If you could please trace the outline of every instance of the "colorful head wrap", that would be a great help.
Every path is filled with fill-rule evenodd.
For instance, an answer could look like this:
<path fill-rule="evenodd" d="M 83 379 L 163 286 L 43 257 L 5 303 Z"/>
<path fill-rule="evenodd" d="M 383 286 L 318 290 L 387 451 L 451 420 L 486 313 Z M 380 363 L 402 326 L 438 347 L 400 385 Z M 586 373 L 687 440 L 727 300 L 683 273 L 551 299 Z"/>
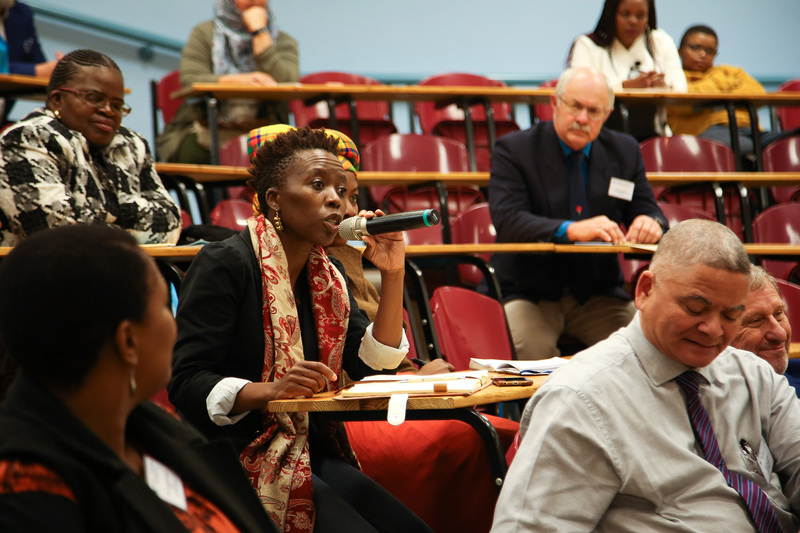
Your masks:
<path fill-rule="evenodd" d="M 356 175 L 360 165 L 360 154 L 354 142 L 346 135 L 338 131 L 330 129 L 322 129 L 329 137 L 333 137 L 338 140 L 337 155 L 345 171 L 351 171 Z M 248 137 L 247 146 L 248 155 L 251 165 L 257 151 L 264 143 L 274 141 L 278 135 L 297 129 L 289 125 L 283 124 L 275 124 L 258 128 L 251 130 Z M 260 214 L 260 206 L 257 194 L 253 199 L 253 207 L 254 215 Z"/>
<path fill-rule="evenodd" d="M 337 155 L 342 164 L 345 171 L 350 171 L 357 173 L 360 167 L 360 154 L 354 142 L 346 135 L 338 131 L 330 129 L 322 130 L 329 136 L 338 139 Z M 257 150 L 266 142 L 271 142 L 279 135 L 295 129 L 294 127 L 283 124 L 276 124 L 251 130 L 249 134 L 247 145 L 248 154 L 251 164 Z"/>

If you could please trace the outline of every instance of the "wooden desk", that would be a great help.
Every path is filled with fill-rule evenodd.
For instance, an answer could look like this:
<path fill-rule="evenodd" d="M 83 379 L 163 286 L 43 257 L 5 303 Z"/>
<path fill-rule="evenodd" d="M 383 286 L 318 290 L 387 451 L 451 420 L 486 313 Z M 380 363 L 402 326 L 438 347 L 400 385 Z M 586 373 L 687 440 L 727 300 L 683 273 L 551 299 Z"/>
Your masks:
<path fill-rule="evenodd" d="M 482 254 L 505 253 L 613 253 L 646 254 L 651 252 L 644 249 L 628 245 L 585 245 L 542 243 L 488 243 L 484 244 L 450 244 L 428 245 L 408 245 L 404 248 L 407 257 L 420 257 L 436 255 Z M 142 249 L 151 257 L 165 259 L 193 259 L 203 246 L 142 245 Z M 745 249 L 749 255 L 794 256 L 800 256 L 800 244 L 744 244 Z M 5 257 L 14 247 L 0 247 L 0 257 Z"/>
<path fill-rule="evenodd" d="M 174 260 L 192 260 L 202 248 L 202 245 L 179 246 L 165 245 L 141 245 L 142 249 L 150 256 L 157 259 Z"/>
<path fill-rule="evenodd" d="M 670 172 L 648 172 L 647 177 L 651 185 L 670 187 L 684 185 L 697 185 L 711 183 L 739 183 L 754 187 L 777 186 L 791 186 L 800 185 L 800 172 L 700 172 L 692 173 Z M 375 172 L 363 171 L 358 173 L 359 186 L 375 186 L 388 185 L 405 186 L 438 181 L 448 186 L 488 186 L 490 176 L 489 172 L 455 172 L 451 173 L 429 172 Z M 251 178 L 246 167 L 169 163 L 156 163 L 155 167 L 158 174 L 187 176 L 199 183 L 208 184 L 219 184 L 242 183 Z"/>
<path fill-rule="evenodd" d="M 12 74 L 0 74 L 0 97 L 26 98 L 29 99 L 44 100 L 49 82 L 49 77 L 41 77 Z"/>
<path fill-rule="evenodd" d="M 442 105 L 448 105 L 465 98 L 475 102 L 479 101 L 533 104 L 550 102 L 550 96 L 555 94 L 555 88 L 527 87 L 452 86 L 412 85 L 368 85 L 282 84 L 272 87 L 259 87 L 220 83 L 195 83 L 191 87 L 177 90 L 170 96 L 183 99 L 213 97 L 219 99 L 244 98 L 279 101 L 299 100 L 312 101 L 338 100 L 431 102 Z M 647 90 L 621 90 L 615 93 L 615 99 L 630 103 L 676 105 L 717 104 L 745 102 L 758 106 L 770 105 L 791 106 L 800 105 L 800 92 L 782 92 L 740 95 L 675 93 L 670 91 Z"/>
<path fill-rule="evenodd" d="M 251 178 L 247 167 L 196 164 L 164 163 L 157 162 L 155 165 L 156 172 L 159 174 L 181 176 L 189 177 L 198 183 L 207 184 L 222 184 L 229 185 L 232 183 L 241 184 Z"/>
<path fill-rule="evenodd" d="M 307 102 L 327 101 L 333 128 L 336 129 L 334 108 L 337 103 L 360 101 L 407 101 L 412 102 L 429 101 L 441 106 L 455 104 L 462 108 L 465 114 L 465 129 L 470 158 L 471 168 L 475 170 L 473 126 L 470 105 L 483 104 L 486 108 L 495 102 L 521 103 L 526 104 L 532 109 L 534 104 L 548 102 L 555 92 L 554 88 L 459 86 L 289 84 L 272 87 L 258 87 L 216 83 L 197 83 L 173 93 L 172 98 L 205 99 L 210 123 L 212 163 L 219 163 L 219 147 L 217 125 L 218 100 L 234 98 L 247 98 L 276 101 L 303 100 Z M 728 111 L 731 130 L 737 129 L 735 113 L 735 107 L 746 107 L 751 115 L 751 124 L 758 125 L 756 107 L 766 105 L 800 105 L 800 92 L 787 92 L 745 95 L 723 95 L 678 93 L 648 90 L 627 90 L 616 93 L 616 99 L 627 105 L 643 104 L 708 106 L 713 105 L 723 105 Z M 494 141 L 494 123 L 489 113 L 487 119 L 490 144 Z M 733 136 L 732 147 L 735 153 L 739 154 L 738 137 Z M 357 117 L 351 116 L 352 131 L 357 131 Z M 754 137 L 759 134 L 755 128 Z M 359 139 L 353 139 L 359 145 Z"/>
<path fill-rule="evenodd" d="M 420 257 L 438 255 L 484 254 L 503 253 L 607 253 L 646 254 L 653 253 L 646 249 L 630 245 L 576 244 L 532 243 L 486 243 L 484 244 L 451 244 L 429 245 L 407 245 L 405 249 L 407 257 Z M 744 244 L 745 249 L 749 255 L 767 256 L 800 257 L 800 244 Z"/>
<path fill-rule="evenodd" d="M 507 468 L 504 451 L 496 431 L 489 421 L 473 408 L 478 406 L 530 398 L 545 380 L 547 376 L 532 376 L 528 378 L 535 383 L 529 387 L 498 387 L 491 385 L 471 395 L 465 396 L 410 397 L 407 404 L 406 420 L 459 420 L 468 424 L 479 434 L 485 446 L 496 487 L 500 490 Z M 329 392 L 316 395 L 311 398 L 276 400 L 269 402 L 268 407 L 269 412 L 307 412 L 324 413 L 325 418 L 340 421 L 375 421 L 386 420 L 389 398 L 363 399 L 359 398 L 341 399 L 334 399 L 335 394 Z"/>
<path fill-rule="evenodd" d="M 150 256 L 154 258 L 168 260 L 190 260 L 194 258 L 202 247 L 201 245 L 193 246 L 175 246 L 163 244 L 164 245 L 141 245 L 142 249 Z M 0 257 L 4 257 L 9 254 L 13 247 L 0 247 Z"/>

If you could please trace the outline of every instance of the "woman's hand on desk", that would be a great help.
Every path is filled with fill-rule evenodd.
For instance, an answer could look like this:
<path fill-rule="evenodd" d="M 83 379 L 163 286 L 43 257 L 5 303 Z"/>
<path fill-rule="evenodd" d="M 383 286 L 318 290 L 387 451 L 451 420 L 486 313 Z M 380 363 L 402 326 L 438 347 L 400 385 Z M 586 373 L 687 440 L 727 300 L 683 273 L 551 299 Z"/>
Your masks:
<path fill-rule="evenodd" d="M 258 71 L 254 72 L 222 75 L 217 78 L 217 83 L 227 83 L 260 86 L 275 86 L 278 84 L 271 75 Z"/>
<path fill-rule="evenodd" d="M 290 398 L 300 396 L 309 397 L 326 389 L 329 381 L 336 381 L 337 377 L 335 373 L 323 363 L 314 361 L 300 361 L 293 366 L 285 376 L 274 382 L 276 396 L 274 399 Z"/>
<path fill-rule="evenodd" d="M 284 377 L 274 382 L 248 383 L 238 393 L 231 412 L 232 414 L 263 408 L 272 400 L 301 397 L 309 397 L 326 389 L 329 381 L 336 381 L 337 376 L 331 369 L 322 363 L 314 361 L 300 361 L 293 366 Z"/>
<path fill-rule="evenodd" d="M 455 369 L 452 364 L 437 358 L 421 366 L 417 372 L 417 375 L 428 375 L 446 373 L 453 372 Z"/>
<path fill-rule="evenodd" d="M 624 88 L 662 88 L 667 87 L 664 77 L 664 73 L 652 72 L 644 72 L 635 78 L 623 81 L 622 85 Z"/>

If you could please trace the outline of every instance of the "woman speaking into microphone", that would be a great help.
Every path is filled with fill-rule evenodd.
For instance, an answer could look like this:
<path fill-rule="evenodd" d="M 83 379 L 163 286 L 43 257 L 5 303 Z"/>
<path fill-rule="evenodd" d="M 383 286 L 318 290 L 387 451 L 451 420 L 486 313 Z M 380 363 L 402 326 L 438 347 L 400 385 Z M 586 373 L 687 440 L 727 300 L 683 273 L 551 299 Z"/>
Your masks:
<path fill-rule="evenodd" d="M 382 295 L 374 322 L 370 324 L 350 294 L 341 267 L 322 250 L 333 242 L 345 213 L 346 175 L 338 156 L 341 138 L 316 130 L 276 126 L 251 131 L 250 145 L 257 147 L 250 170 L 260 212 L 248 220 L 248 227 L 235 237 L 205 246 L 194 260 L 183 282 L 177 314 L 178 331 L 169 396 L 174 405 L 209 437 L 229 439 L 235 444 L 242 462 L 267 511 L 284 531 L 333 531 L 344 523 L 351 532 L 396 531 L 430 531 L 429 527 L 391 495 L 356 469 L 357 463 L 341 426 L 316 419 L 313 413 L 270 413 L 266 407 L 270 400 L 312 395 L 323 390 L 336 390 L 343 369 L 354 379 L 381 372 L 392 372 L 402 361 L 409 347 L 402 328 L 402 287 L 404 272 L 404 242 L 400 232 L 363 237 L 367 247 L 364 255 L 381 271 Z M 359 153 L 351 146 L 356 162 Z M 369 219 L 374 213 L 362 212 Z"/>

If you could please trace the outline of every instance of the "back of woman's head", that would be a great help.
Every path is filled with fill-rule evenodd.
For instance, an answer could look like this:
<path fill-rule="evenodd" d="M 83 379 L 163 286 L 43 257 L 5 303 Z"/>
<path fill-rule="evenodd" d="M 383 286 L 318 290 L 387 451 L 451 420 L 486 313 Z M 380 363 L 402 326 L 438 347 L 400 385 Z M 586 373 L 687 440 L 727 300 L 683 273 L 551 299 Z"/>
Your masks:
<path fill-rule="evenodd" d="M 48 87 L 48 95 L 53 91 L 61 87 L 68 85 L 71 80 L 82 67 L 102 67 L 111 68 L 121 73 L 119 66 L 108 56 L 99 52 L 87 49 L 78 49 L 67 54 L 58 61 L 51 75 Z"/>
<path fill-rule="evenodd" d="M 72 390 L 80 386 L 88 373 L 95 365 L 102 347 L 113 337 L 120 323 L 127 319 L 138 322 L 144 318 L 152 270 L 133 237 L 123 231 L 99 225 L 73 225 L 40 231 L 15 247 L 0 266 L 0 353 L 5 353 L 18 368 L 41 383 Z"/>
<path fill-rule="evenodd" d="M 323 129 L 311 129 L 307 126 L 303 128 L 290 130 L 277 136 L 272 142 L 265 142 L 256 152 L 249 171 L 253 178 L 248 182 L 255 190 L 263 213 L 266 214 L 267 204 L 265 196 L 267 190 L 272 187 L 282 187 L 286 179 L 286 172 L 294 162 L 298 154 L 305 151 L 319 149 L 329 152 L 338 157 L 338 139 L 325 133 Z"/>
<path fill-rule="evenodd" d="M 617 12 L 619 5 L 623 0 L 606 0 L 602 11 L 594 32 L 588 35 L 598 46 L 609 47 L 617 35 L 616 18 Z M 646 0 L 648 5 L 648 28 L 651 30 L 657 28 L 656 19 L 655 0 Z"/>

